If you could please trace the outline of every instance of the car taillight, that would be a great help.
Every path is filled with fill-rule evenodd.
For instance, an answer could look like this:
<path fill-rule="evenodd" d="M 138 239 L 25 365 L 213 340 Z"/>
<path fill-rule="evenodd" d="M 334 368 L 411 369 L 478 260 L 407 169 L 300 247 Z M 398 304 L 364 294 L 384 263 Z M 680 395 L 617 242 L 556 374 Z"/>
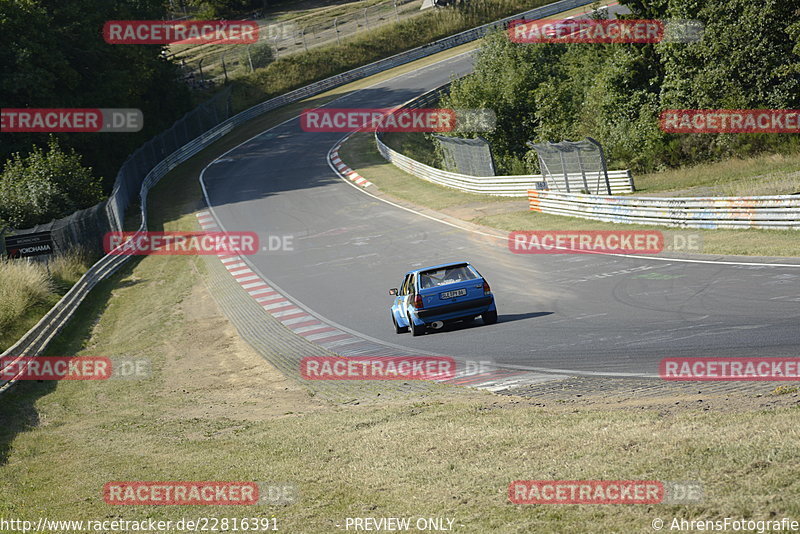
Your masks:
<path fill-rule="evenodd" d="M 419 309 L 425 308 L 424 307 L 424 305 L 422 297 L 418 294 L 416 295 L 415 295 L 413 304 L 414 308 Z"/>
<path fill-rule="evenodd" d="M 484 281 L 483 284 L 483 286 L 484 294 L 487 295 L 491 293 L 491 289 L 488 283 L 489 282 Z"/>

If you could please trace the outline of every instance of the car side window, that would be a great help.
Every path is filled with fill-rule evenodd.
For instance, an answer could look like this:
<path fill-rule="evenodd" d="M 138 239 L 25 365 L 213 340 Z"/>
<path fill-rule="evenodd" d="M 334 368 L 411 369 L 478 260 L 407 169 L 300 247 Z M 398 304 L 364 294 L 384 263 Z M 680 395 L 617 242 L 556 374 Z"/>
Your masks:
<path fill-rule="evenodd" d="M 409 280 L 408 290 L 408 294 L 413 294 L 416 292 L 415 287 L 416 274 L 412 274 L 410 279 Z"/>
<path fill-rule="evenodd" d="M 406 275 L 400 290 L 400 295 L 404 295 L 408 294 L 409 288 L 409 283 L 411 276 L 412 275 Z"/>

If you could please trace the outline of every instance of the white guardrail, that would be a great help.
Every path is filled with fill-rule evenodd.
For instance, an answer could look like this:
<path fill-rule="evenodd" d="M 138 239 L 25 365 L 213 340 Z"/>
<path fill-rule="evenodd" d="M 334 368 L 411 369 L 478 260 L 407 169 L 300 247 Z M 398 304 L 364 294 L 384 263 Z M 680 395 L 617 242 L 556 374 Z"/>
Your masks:
<path fill-rule="evenodd" d="M 406 156 L 392 149 L 385 144 L 376 136 L 376 142 L 378 150 L 385 159 L 404 171 L 410 174 L 433 183 L 467 192 L 499 196 L 520 197 L 527 197 L 529 190 L 545 179 L 540 175 L 475 177 L 442 170 L 424 164 Z M 627 193 L 633 191 L 633 184 L 629 170 L 608 171 L 612 193 Z M 576 179 L 581 178 L 580 174 L 568 175 Z"/>
<path fill-rule="evenodd" d="M 258 104 L 224 121 L 169 155 L 151 170 L 145 178 L 140 190 L 142 224 L 137 232 L 146 231 L 147 197 L 150 190 L 170 171 L 242 124 L 269 111 L 323 92 L 333 88 L 454 47 L 479 39 L 495 28 L 501 28 L 511 20 L 542 18 L 575 8 L 591 4 L 593 0 L 563 0 L 466 31 L 320 81 Z M 16 343 L 0 355 L 4 369 L 25 357 L 37 356 L 42 354 L 50 342 L 64 327 L 74 315 L 79 306 L 97 284 L 108 278 L 130 259 L 129 255 L 108 254 L 95 263 L 52 309 L 29 331 Z M 5 392 L 17 381 L 18 374 L 10 378 L 0 380 L 0 393 Z"/>
<path fill-rule="evenodd" d="M 394 150 L 383 142 L 381 132 L 376 131 L 374 135 L 378 151 L 386 160 L 407 173 L 430 182 L 465 192 L 510 197 L 526 197 L 529 189 L 536 188 L 537 182 L 542 182 L 546 179 L 541 175 L 496 176 L 478 177 L 442 170 L 419 162 Z M 633 179 L 629 170 L 607 171 L 612 194 L 630 193 L 634 191 Z M 414 109 L 431 105 L 436 101 L 444 88 L 449 87 L 449 83 L 410 100 L 393 111 L 395 113 L 403 109 Z M 549 181 L 549 186 L 564 187 L 564 177 Z M 583 178 L 580 173 L 569 173 L 568 178 L 571 182 Z M 605 190 L 605 179 L 603 175 L 601 187 Z M 596 176 L 590 180 L 596 187 Z"/>
<path fill-rule="evenodd" d="M 589 195 L 530 190 L 529 195 L 530 210 L 545 213 L 577 217 L 608 222 L 642 224 L 707 229 L 745 229 L 750 228 L 773 229 L 800 229 L 800 195 L 736 197 L 675 198 Z"/>

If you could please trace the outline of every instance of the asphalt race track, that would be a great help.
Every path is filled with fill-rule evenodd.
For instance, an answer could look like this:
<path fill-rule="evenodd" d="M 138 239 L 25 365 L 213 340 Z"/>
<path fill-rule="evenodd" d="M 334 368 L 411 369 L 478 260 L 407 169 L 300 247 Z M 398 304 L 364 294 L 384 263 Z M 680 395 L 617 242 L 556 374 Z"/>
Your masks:
<path fill-rule="evenodd" d="M 566 370 L 576 374 L 654 375 L 661 358 L 685 356 L 797 356 L 800 351 L 800 267 L 701 263 L 581 254 L 549 255 L 520 255 L 509 252 L 506 242 L 443 224 L 375 199 L 334 174 L 325 157 L 343 133 L 303 133 L 296 118 L 247 141 L 205 169 L 203 180 L 211 207 L 226 231 L 258 231 L 263 244 L 269 235 L 294 235 L 294 250 L 248 256 L 256 270 L 296 300 L 323 317 L 361 334 L 414 350 L 472 358 L 540 370 Z M 394 333 L 390 318 L 388 288 L 400 286 L 404 272 L 414 267 L 465 259 L 473 263 L 492 285 L 501 319 L 497 325 L 456 326 L 415 338 Z M 397 105 L 471 70 L 472 55 L 462 55 L 342 97 L 328 107 L 381 108 Z"/>

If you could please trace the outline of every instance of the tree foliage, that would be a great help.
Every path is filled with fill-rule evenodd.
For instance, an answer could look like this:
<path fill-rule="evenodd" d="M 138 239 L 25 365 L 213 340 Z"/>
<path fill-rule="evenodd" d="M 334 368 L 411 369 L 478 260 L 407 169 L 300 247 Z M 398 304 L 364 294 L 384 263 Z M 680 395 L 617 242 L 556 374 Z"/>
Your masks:
<path fill-rule="evenodd" d="M 503 31 L 490 36 L 480 53 L 474 74 L 453 83 L 451 94 L 443 105 L 455 107 L 488 107 L 497 111 L 498 128 L 488 136 L 501 171 L 517 173 L 526 165 L 527 141 L 557 141 L 591 136 L 602 142 L 613 165 L 649 170 L 758 151 L 797 148 L 797 136 L 774 134 L 667 134 L 659 129 L 658 119 L 661 109 L 724 108 L 800 109 L 800 11 L 794 3 L 776 0 L 754 3 L 747 0 L 621 0 L 632 12 L 630 19 L 693 19 L 702 21 L 707 29 L 702 40 L 692 43 L 626 44 L 512 44 Z"/>
<path fill-rule="evenodd" d="M 200 19 L 210 19 L 231 18 L 236 17 L 248 12 L 265 8 L 270 3 L 264 0 L 193 0 L 190 2 L 197 10 L 197 17 Z"/>
<path fill-rule="evenodd" d="M 268 43 L 258 43 L 251 45 L 245 45 L 240 48 L 240 62 L 244 67 L 246 71 L 250 72 L 250 65 L 252 64 L 253 69 L 259 69 L 265 67 L 274 61 L 274 52 L 272 46 Z"/>
<path fill-rule="evenodd" d="M 63 150 L 55 138 L 51 137 L 46 151 L 37 146 L 26 156 L 16 153 L 6 163 L 0 178 L 0 218 L 12 227 L 25 228 L 66 216 L 82 208 L 90 206 L 100 201 L 103 196 L 102 188 L 98 179 L 93 176 L 92 169 L 83 166 L 79 155 L 73 149 Z"/>
<path fill-rule="evenodd" d="M 107 20 L 157 20 L 165 18 L 165 1 L 156 0 L 1 0 L 0 5 L 0 93 L 0 108 L 137 108 L 143 111 L 145 127 L 140 133 L 57 134 L 61 146 L 75 149 L 104 180 L 105 188 L 109 188 L 121 164 L 130 152 L 164 129 L 192 107 L 188 90 L 178 79 L 178 68 L 165 58 L 162 45 L 113 45 L 105 43 L 101 31 Z M 47 144 L 47 134 L 0 133 L 0 162 L 17 152 L 27 153 L 33 146 Z"/>

